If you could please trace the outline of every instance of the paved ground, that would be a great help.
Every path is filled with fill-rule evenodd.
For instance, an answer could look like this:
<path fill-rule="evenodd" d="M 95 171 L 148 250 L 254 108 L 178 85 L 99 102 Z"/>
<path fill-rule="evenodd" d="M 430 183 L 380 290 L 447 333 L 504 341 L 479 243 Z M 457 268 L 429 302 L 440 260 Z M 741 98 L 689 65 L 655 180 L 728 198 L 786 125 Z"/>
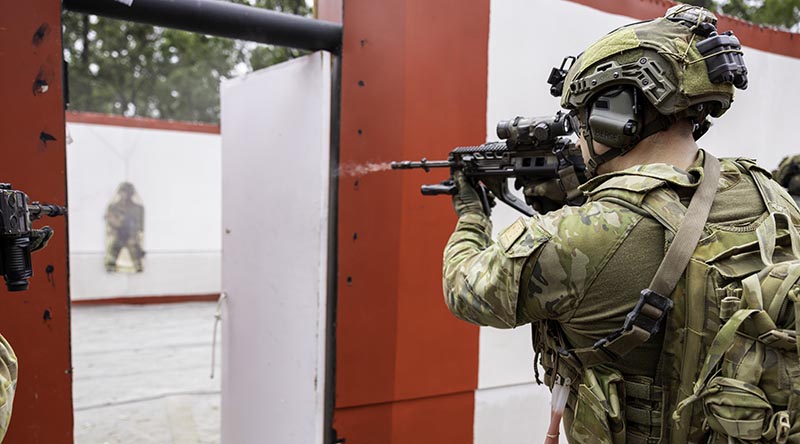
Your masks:
<path fill-rule="evenodd" d="M 219 443 L 220 415 L 219 337 L 215 380 L 210 379 L 211 361 L 211 348 L 215 303 L 183 303 L 166 305 L 72 307 L 72 355 L 74 371 L 75 444 L 157 443 L 162 444 L 204 444 Z"/>

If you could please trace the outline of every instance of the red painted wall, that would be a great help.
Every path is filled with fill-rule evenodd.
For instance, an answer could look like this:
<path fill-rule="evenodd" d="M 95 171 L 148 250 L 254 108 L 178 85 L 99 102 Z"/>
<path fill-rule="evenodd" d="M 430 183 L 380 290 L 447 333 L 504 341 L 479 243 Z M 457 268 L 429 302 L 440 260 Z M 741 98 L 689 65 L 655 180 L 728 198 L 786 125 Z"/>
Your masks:
<path fill-rule="evenodd" d="M 206 123 L 157 119 L 142 117 L 130 117 L 90 112 L 84 112 L 68 111 L 66 114 L 66 121 L 72 123 L 79 123 L 103 125 L 136 128 L 169 130 L 176 131 L 182 131 L 213 134 L 221 134 L 220 125 Z"/>
<path fill-rule="evenodd" d="M 34 200 L 66 205 L 65 125 L 63 105 L 60 2 L 52 0 L 30 0 L 22 2 L 3 1 L 0 16 L 0 93 L 4 110 L 0 125 L 0 147 L 2 154 L 0 165 L 0 181 L 12 183 L 15 188 L 22 189 Z M 10 293 L 0 283 L 0 331 L 11 343 L 19 358 L 19 379 L 10 428 L 4 443 L 71 443 L 73 439 L 69 321 L 67 239 L 66 217 L 37 222 L 37 227 L 49 223 L 56 232 L 47 249 L 33 254 L 34 275 L 28 292 Z M 35 92 L 34 85 L 37 78 L 46 81 L 49 87 L 46 93 Z M 48 264 L 53 266 L 53 272 L 49 277 L 45 271 Z M 56 139 L 44 142 L 42 135 L 48 135 Z"/>
<path fill-rule="evenodd" d="M 441 287 L 441 253 L 456 220 L 448 198 L 421 197 L 418 186 L 443 180 L 448 172 L 385 172 L 340 178 L 338 336 L 336 410 L 334 423 L 340 437 L 353 442 L 472 443 L 474 391 L 477 385 L 478 351 L 478 328 L 455 319 L 445 307 Z M 485 135 L 489 1 L 347 0 L 344 6 L 344 34 L 342 96 L 341 161 L 344 166 L 395 160 L 444 157 L 456 145 L 483 143 Z M 321 19 L 337 21 L 338 0 L 320 0 Z"/>

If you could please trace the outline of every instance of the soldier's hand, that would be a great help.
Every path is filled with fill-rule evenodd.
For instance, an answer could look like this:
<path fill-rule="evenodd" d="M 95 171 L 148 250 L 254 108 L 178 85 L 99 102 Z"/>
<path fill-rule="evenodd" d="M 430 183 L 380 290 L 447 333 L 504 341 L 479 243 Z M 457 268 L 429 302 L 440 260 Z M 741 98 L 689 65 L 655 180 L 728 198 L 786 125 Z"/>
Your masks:
<path fill-rule="evenodd" d="M 483 213 L 483 207 L 477 190 L 471 184 L 462 171 L 456 170 L 453 173 L 453 179 L 457 189 L 456 193 L 452 199 L 455 212 L 460 217 L 465 214 L 474 212 Z"/>
<path fill-rule="evenodd" d="M 49 241 L 53 234 L 53 229 L 49 226 L 45 226 L 40 229 L 36 229 L 32 230 L 30 235 L 31 241 L 31 251 L 36 251 L 42 249 L 47 246 L 48 241 Z"/>
<path fill-rule="evenodd" d="M 537 213 L 542 214 L 563 207 L 566 203 L 566 194 L 559 184 L 558 179 L 543 179 L 523 181 L 518 178 L 514 185 L 517 189 L 522 188 L 527 203 L 532 206 Z"/>

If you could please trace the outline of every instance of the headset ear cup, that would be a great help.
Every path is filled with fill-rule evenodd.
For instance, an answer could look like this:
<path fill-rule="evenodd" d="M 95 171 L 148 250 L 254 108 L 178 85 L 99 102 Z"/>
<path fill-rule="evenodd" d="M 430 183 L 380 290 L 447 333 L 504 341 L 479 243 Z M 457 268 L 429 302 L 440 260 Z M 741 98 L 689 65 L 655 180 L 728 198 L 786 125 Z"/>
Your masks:
<path fill-rule="evenodd" d="M 601 93 L 591 102 L 588 120 L 588 125 L 593 139 L 607 146 L 626 152 L 639 141 L 643 125 L 643 113 L 640 103 L 638 90 L 630 85 L 611 89 Z"/>

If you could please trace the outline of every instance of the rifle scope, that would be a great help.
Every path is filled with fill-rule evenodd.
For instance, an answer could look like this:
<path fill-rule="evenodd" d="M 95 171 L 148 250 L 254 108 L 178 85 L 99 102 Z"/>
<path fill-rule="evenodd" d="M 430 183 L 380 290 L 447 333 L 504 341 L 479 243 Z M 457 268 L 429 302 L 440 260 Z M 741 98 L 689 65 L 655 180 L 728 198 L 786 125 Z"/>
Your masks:
<path fill-rule="evenodd" d="M 554 116 L 531 118 L 522 117 L 518 116 L 511 120 L 504 120 L 499 122 L 497 126 L 497 134 L 499 138 L 506 140 L 509 147 L 513 147 L 521 145 L 538 146 L 544 144 L 551 143 L 558 137 L 568 135 L 573 132 L 567 118 L 567 114 L 560 112 Z"/>

